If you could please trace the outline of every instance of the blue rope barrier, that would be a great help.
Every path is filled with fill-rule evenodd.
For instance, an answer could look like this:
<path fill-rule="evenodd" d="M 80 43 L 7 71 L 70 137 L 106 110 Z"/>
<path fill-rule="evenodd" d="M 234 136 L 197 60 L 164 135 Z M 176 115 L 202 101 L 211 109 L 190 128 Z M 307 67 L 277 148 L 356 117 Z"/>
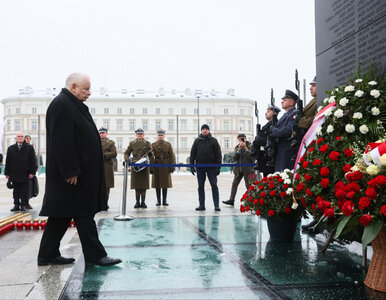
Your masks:
<path fill-rule="evenodd" d="M 135 166 L 158 167 L 193 167 L 197 168 L 198 167 L 239 167 L 250 166 L 254 166 L 257 164 L 142 164 L 130 163 L 130 166 Z"/>

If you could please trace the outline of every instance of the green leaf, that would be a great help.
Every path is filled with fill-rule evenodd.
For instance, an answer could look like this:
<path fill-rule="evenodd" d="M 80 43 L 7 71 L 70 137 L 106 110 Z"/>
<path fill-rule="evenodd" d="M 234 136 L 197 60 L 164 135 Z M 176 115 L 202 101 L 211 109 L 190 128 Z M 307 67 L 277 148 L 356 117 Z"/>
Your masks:
<path fill-rule="evenodd" d="M 384 224 L 383 225 L 383 221 L 379 221 L 377 222 L 372 222 L 367 225 L 364 230 L 364 232 L 362 238 L 362 245 L 364 251 L 366 247 L 374 238 L 375 238 L 382 228 Z"/>
<path fill-rule="evenodd" d="M 338 226 L 337 229 L 335 236 L 335 238 L 338 238 L 344 228 L 349 220 L 351 219 L 352 215 L 344 217 L 341 221 L 340 221 Z"/>

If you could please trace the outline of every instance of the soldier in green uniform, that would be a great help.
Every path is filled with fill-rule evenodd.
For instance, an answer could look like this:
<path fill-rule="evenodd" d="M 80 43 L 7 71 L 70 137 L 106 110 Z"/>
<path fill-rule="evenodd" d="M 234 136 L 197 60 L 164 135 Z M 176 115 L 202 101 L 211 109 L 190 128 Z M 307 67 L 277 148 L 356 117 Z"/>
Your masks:
<path fill-rule="evenodd" d="M 312 124 L 315 116 L 317 112 L 316 93 L 317 92 L 316 75 L 313 80 L 310 83 L 310 93 L 313 98 L 305 107 L 303 111 L 303 115 L 300 119 L 298 123 L 298 126 L 305 129 L 306 132 Z"/>
<path fill-rule="evenodd" d="M 111 140 L 107 137 L 108 133 L 108 129 L 104 128 L 100 128 L 99 130 L 104 156 L 105 177 L 106 185 L 107 200 L 108 202 L 110 192 L 110 188 L 114 188 L 114 176 L 113 163 L 113 159 L 117 157 L 117 152 L 114 141 Z M 108 209 L 108 204 L 107 207 Z"/>
<path fill-rule="evenodd" d="M 149 189 L 149 169 L 150 168 L 146 167 L 139 171 L 137 173 L 133 166 L 131 169 L 131 181 L 130 188 L 135 189 L 136 201 L 134 208 L 147 208 L 145 202 L 146 194 L 146 190 Z M 130 155 L 132 155 L 131 162 L 136 162 L 143 157 L 148 156 L 151 160 L 153 155 L 152 151 L 152 147 L 150 143 L 144 139 L 144 133 L 143 129 L 139 128 L 135 131 L 136 135 L 136 139 L 133 141 L 131 141 L 127 149 L 124 154 L 125 160 L 129 160 Z"/>
<path fill-rule="evenodd" d="M 150 169 L 150 172 L 153 174 L 152 179 L 152 188 L 156 189 L 157 202 L 156 206 L 161 206 L 161 188 L 162 190 L 162 205 L 168 206 L 167 199 L 167 189 L 172 187 L 171 173 L 175 171 L 175 167 L 155 167 Z M 175 164 L 175 158 L 174 153 L 172 147 L 170 143 L 164 140 L 165 136 L 165 130 L 159 129 L 157 132 L 158 136 L 158 140 L 152 144 L 154 155 L 154 164 Z"/>

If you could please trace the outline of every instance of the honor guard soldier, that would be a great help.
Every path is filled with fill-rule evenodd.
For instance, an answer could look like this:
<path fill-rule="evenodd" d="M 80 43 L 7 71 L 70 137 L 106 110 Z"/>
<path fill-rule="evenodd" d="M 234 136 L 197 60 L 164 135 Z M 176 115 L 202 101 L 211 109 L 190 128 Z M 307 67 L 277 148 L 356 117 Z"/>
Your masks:
<path fill-rule="evenodd" d="M 297 148 L 291 146 L 289 140 L 292 134 L 292 129 L 296 118 L 297 112 L 295 107 L 298 97 L 295 93 L 290 90 L 286 90 L 281 102 L 282 108 L 286 111 L 282 117 L 278 121 L 277 127 L 271 127 L 270 134 L 273 138 L 278 138 L 277 152 L 275 155 L 275 171 L 282 171 L 287 168 L 291 170 L 293 169 L 295 161 L 295 156 L 297 153 Z"/>
<path fill-rule="evenodd" d="M 269 105 L 266 110 L 265 117 L 268 122 L 262 127 L 260 132 L 255 138 L 252 145 L 252 151 L 251 156 L 257 159 L 257 169 L 262 172 L 264 176 L 274 173 L 274 166 L 267 165 L 268 159 L 266 151 L 264 149 L 267 145 L 267 140 L 272 123 L 273 117 L 274 115 L 278 115 L 280 113 L 281 109 L 273 105 Z"/>
<path fill-rule="evenodd" d="M 111 140 L 107 137 L 108 133 L 108 129 L 106 128 L 100 128 L 99 130 L 104 156 L 105 177 L 106 185 L 107 200 L 108 202 L 110 192 L 110 188 L 114 188 L 114 178 L 113 161 L 117 156 L 117 152 L 114 141 Z"/>
<path fill-rule="evenodd" d="M 156 189 L 157 202 L 156 206 L 161 206 L 161 188 L 162 190 L 162 205 L 168 206 L 167 199 L 167 189 L 172 187 L 171 173 L 175 171 L 175 167 L 155 167 L 150 169 L 151 174 L 153 174 L 152 179 L 152 188 Z M 175 164 L 175 158 L 174 153 L 172 147 L 170 143 L 164 140 L 165 136 L 165 130 L 159 129 L 157 132 L 158 137 L 157 138 L 158 140 L 152 144 L 152 147 L 154 155 L 154 164 Z"/>
<path fill-rule="evenodd" d="M 306 132 L 310 127 L 312 124 L 317 111 L 316 95 L 317 92 L 316 75 L 313 80 L 310 83 L 310 93 L 313 98 L 305 107 L 303 111 L 303 115 L 300 119 L 298 123 L 298 127 L 303 128 L 304 128 Z"/>
<path fill-rule="evenodd" d="M 152 151 L 152 147 L 150 143 L 144 139 L 144 129 L 139 128 L 135 131 L 136 135 L 136 139 L 130 143 L 124 154 L 125 160 L 129 160 L 131 154 L 132 156 L 131 163 L 140 162 L 149 162 L 153 155 Z M 135 189 L 136 201 L 134 208 L 147 208 L 145 202 L 146 194 L 146 190 L 149 189 L 149 167 L 137 167 L 135 166 L 131 168 L 131 181 L 130 188 Z"/>

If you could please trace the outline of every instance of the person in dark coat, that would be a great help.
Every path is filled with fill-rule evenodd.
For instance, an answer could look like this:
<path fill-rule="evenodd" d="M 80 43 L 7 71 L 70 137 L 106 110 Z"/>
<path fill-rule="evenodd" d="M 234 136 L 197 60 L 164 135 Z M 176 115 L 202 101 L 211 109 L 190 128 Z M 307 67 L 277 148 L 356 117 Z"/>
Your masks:
<path fill-rule="evenodd" d="M 28 203 L 28 196 L 29 180 L 33 178 L 37 171 L 35 149 L 24 141 L 24 136 L 22 132 L 18 132 L 16 136 L 16 143 L 8 147 L 7 151 L 5 171 L 6 178 L 13 183 L 13 190 L 14 206 L 10 211 L 19 211 L 17 210 L 25 211 Z"/>
<path fill-rule="evenodd" d="M 155 167 L 150 169 L 152 176 L 152 188 L 156 189 L 157 202 L 156 206 L 161 206 L 161 188 L 162 190 L 162 206 L 168 206 L 167 199 L 167 189 L 172 187 L 172 183 L 171 174 L 175 171 L 174 167 Z M 158 140 L 152 144 L 152 146 L 154 157 L 153 164 L 175 164 L 175 156 L 172 147 L 170 143 L 164 140 L 165 136 L 165 130 L 159 129 L 157 132 Z"/>
<path fill-rule="evenodd" d="M 131 177 L 130 188 L 135 190 L 136 199 L 136 203 L 134 208 L 148 208 L 145 202 L 146 196 L 146 190 L 149 189 L 150 182 L 149 179 L 149 175 L 150 171 L 148 167 L 143 168 L 135 167 L 131 167 Z M 148 157 L 149 161 L 151 160 L 153 156 L 151 144 L 144 139 L 144 130 L 141 128 L 139 128 L 135 131 L 136 135 L 136 139 L 130 142 L 128 147 L 125 152 L 124 155 L 125 160 L 129 160 L 131 154 L 132 156 L 130 162 L 134 163 L 141 159 L 141 158 Z"/>
<path fill-rule="evenodd" d="M 237 192 L 237 189 L 242 179 L 244 179 L 246 190 L 250 186 L 249 175 L 254 173 L 253 167 L 245 166 L 236 167 L 231 168 L 234 174 L 234 178 L 232 183 L 231 192 L 229 199 L 230 200 L 222 201 L 225 204 L 229 205 L 234 206 L 235 197 Z M 235 147 L 233 155 L 233 162 L 240 164 L 252 164 L 254 160 L 253 159 L 250 154 L 251 147 L 251 143 L 247 139 L 245 134 L 242 133 L 237 136 L 238 141 L 238 145 Z"/>
<path fill-rule="evenodd" d="M 269 158 L 266 153 L 265 148 L 267 145 L 267 140 L 272 124 L 273 114 L 278 115 L 281 110 L 276 106 L 269 105 L 265 114 L 265 117 L 268 121 L 261 129 L 260 133 L 256 136 L 252 144 L 251 156 L 257 160 L 257 169 L 262 172 L 264 176 L 274 173 L 274 166 L 267 165 Z"/>
<path fill-rule="evenodd" d="M 282 108 L 286 111 L 282 117 L 278 121 L 277 127 L 271 129 L 270 135 L 274 137 L 279 139 L 277 152 L 275 158 L 275 171 L 283 171 L 284 169 L 288 169 L 292 170 L 294 168 L 295 158 L 297 151 L 297 147 L 291 147 L 290 142 L 287 140 L 291 137 L 293 125 L 296 119 L 297 111 L 295 107 L 298 96 L 293 92 L 287 89 L 281 101 Z"/>
<path fill-rule="evenodd" d="M 107 136 L 108 136 L 108 129 L 106 128 L 100 128 L 99 130 L 100 138 L 101 136 L 102 147 L 104 155 L 104 160 L 105 176 L 106 186 L 107 200 L 108 202 L 110 192 L 110 188 L 114 188 L 114 176 L 113 161 L 117 156 L 117 152 L 114 141 L 110 140 Z"/>
<path fill-rule="evenodd" d="M 26 209 L 32 209 L 34 208 L 30 205 L 29 200 L 30 198 L 34 197 L 34 180 L 36 180 L 35 175 L 33 178 L 29 179 L 28 194 L 28 200 L 26 205 Z M 24 138 L 24 140 L 27 144 L 32 146 L 33 148 L 33 145 L 31 145 L 31 136 L 27 134 L 26 134 Z M 37 158 L 35 159 L 36 163 L 36 167 L 38 170 L 38 160 Z"/>
<path fill-rule="evenodd" d="M 192 146 L 190 154 L 190 164 L 221 164 L 222 158 L 221 149 L 217 140 L 211 135 L 209 126 L 205 124 L 201 126 L 201 133 L 198 138 L 196 138 Z M 198 167 L 197 170 L 199 205 L 196 209 L 196 211 L 205 211 L 205 181 L 207 176 L 211 186 L 214 206 L 216 211 L 221 211 L 219 204 L 219 192 L 217 184 L 217 177 L 220 173 L 220 167 Z M 195 176 L 196 168 L 192 166 L 191 171 Z"/>
<path fill-rule="evenodd" d="M 87 265 L 94 265 L 107 266 L 117 264 L 122 260 L 108 257 L 106 252 L 98 237 L 97 229 L 94 219 L 95 214 L 107 208 L 103 153 L 100 137 L 97 129 L 87 107 L 84 103 L 90 95 L 90 80 L 88 76 L 78 73 L 73 73 L 66 79 L 66 86 L 50 104 L 47 110 L 46 119 L 47 140 L 46 175 L 46 187 L 40 216 L 48 216 L 47 224 L 42 237 L 38 255 L 38 265 L 59 264 L 66 264 L 73 263 L 75 259 L 62 257 L 59 250 L 60 242 L 72 219 L 74 219 L 82 246 L 85 261 Z"/>

